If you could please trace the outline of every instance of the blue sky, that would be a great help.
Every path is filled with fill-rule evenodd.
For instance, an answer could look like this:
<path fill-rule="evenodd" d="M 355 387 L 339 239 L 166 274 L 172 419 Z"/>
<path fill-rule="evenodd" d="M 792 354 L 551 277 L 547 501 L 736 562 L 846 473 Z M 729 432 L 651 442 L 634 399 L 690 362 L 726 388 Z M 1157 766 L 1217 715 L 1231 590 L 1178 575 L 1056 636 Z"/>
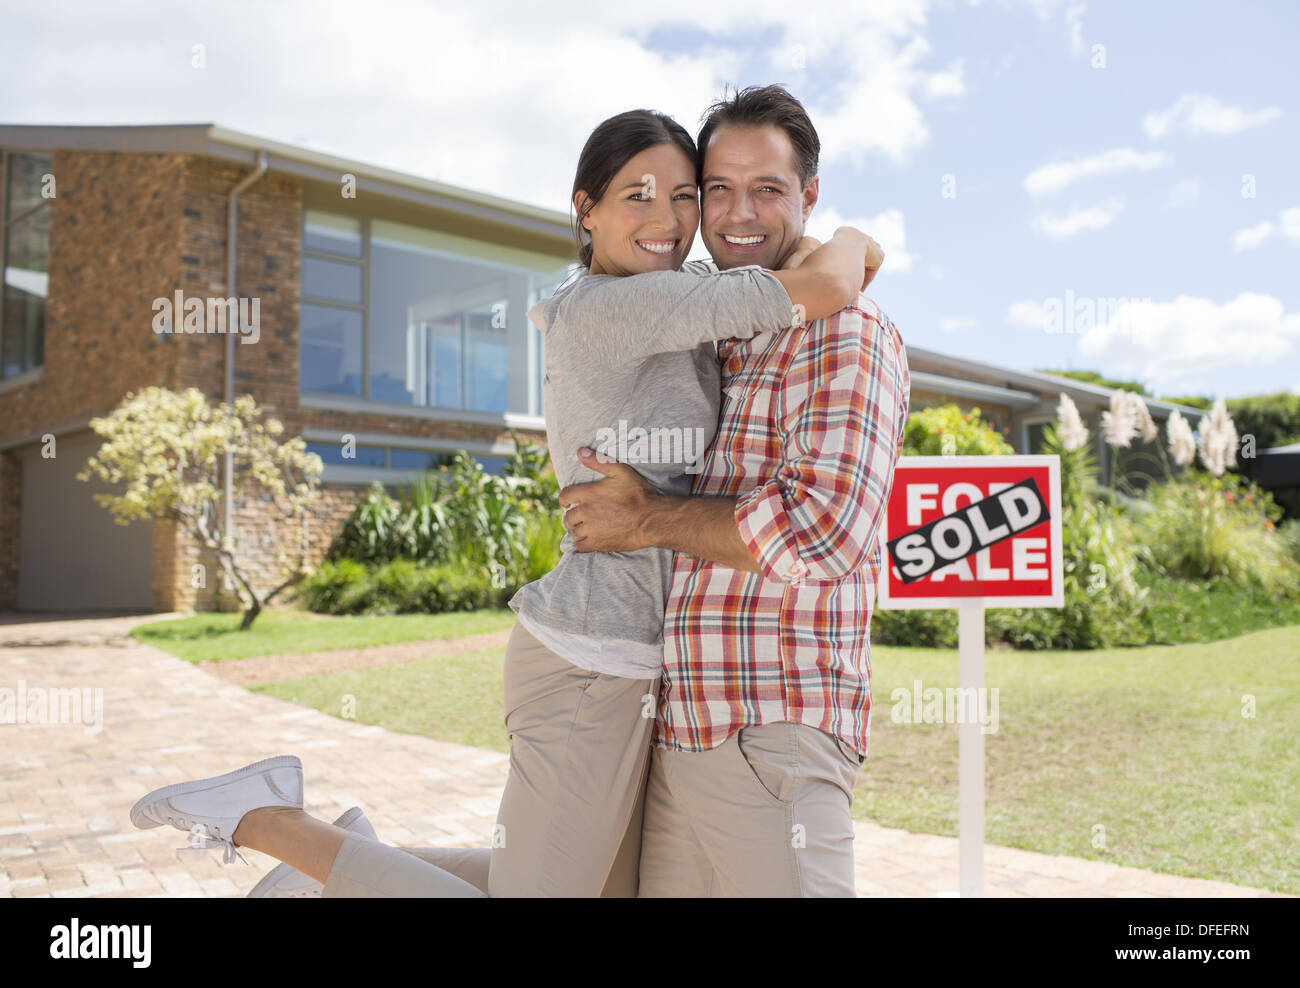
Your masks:
<path fill-rule="evenodd" d="M 1300 388 L 1300 250 L 1299 5 L 1276 3 L 1083 3 L 1072 0 L 857 0 L 851 3 L 706 3 L 690 0 L 631 5 L 448 0 L 409 3 L 284 0 L 175 5 L 145 2 L 31 4 L 0 0 L 0 121 L 35 123 L 210 122 L 556 208 L 563 208 L 578 150 L 593 125 L 633 105 L 663 109 L 695 131 L 701 110 L 728 85 L 783 81 L 805 102 L 823 138 L 822 196 L 813 231 L 847 221 L 862 225 L 885 246 L 889 257 L 871 292 L 910 343 L 1020 368 L 1068 367 L 1146 381 L 1157 394 L 1239 395 Z M 1088 326 L 1083 307 L 1090 306 L 1104 317 Z"/>

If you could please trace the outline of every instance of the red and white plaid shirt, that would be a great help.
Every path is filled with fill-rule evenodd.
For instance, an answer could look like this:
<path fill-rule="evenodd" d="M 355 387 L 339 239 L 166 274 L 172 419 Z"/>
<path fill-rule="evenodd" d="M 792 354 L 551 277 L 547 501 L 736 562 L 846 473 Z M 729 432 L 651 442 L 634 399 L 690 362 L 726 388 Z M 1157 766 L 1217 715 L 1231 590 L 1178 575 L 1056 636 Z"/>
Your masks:
<path fill-rule="evenodd" d="M 755 575 L 678 553 L 665 617 L 664 681 L 657 718 L 656 744 L 676 750 L 708 750 L 743 727 L 783 721 L 806 724 L 833 735 L 864 755 L 868 752 L 871 672 L 868 632 L 881 562 L 878 532 L 901 447 L 910 398 L 910 378 L 901 334 L 875 304 L 861 294 L 853 305 L 804 327 L 719 343 L 723 396 L 718 433 L 693 484 L 694 495 L 739 497 L 734 520 L 763 572 Z"/>

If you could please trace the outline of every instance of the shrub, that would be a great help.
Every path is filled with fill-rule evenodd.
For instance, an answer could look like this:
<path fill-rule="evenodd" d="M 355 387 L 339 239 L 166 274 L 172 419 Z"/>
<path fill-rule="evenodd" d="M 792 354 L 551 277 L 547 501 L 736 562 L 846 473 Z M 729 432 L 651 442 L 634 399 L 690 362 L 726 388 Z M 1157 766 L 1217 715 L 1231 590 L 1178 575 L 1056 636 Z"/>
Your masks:
<path fill-rule="evenodd" d="M 396 533 L 399 519 L 398 504 L 386 491 L 380 482 L 374 481 L 370 487 L 365 498 L 356 506 L 328 550 L 327 560 L 383 561 L 394 557 L 397 553 Z"/>
<path fill-rule="evenodd" d="M 1073 451 L 1065 448 L 1055 427 L 1050 426 L 1044 431 L 1043 452 L 1061 457 L 1063 601 L 1062 608 L 1010 608 L 990 609 L 986 618 L 990 636 L 1020 648 L 1080 649 L 1146 643 L 1155 635 L 1148 607 L 1148 592 L 1137 580 L 1140 563 L 1134 551 L 1133 525 L 1124 513 L 1101 499 L 1094 477 L 1095 458 L 1088 446 Z"/>
<path fill-rule="evenodd" d="M 489 573 L 498 585 L 527 582 L 540 577 L 558 562 L 560 538 L 563 534 L 556 476 L 548 469 L 549 455 L 544 449 L 520 442 L 516 434 L 514 450 L 508 459 L 504 477 L 487 474 L 473 457 L 459 451 L 448 463 L 416 479 L 395 499 L 376 481 L 350 515 L 326 556 L 330 560 L 351 559 L 375 565 L 401 560 Z M 410 575 L 410 570 L 395 570 L 394 574 Z"/>
<path fill-rule="evenodd" d="M 516 577 L 521 586 L 541 578 L 558 564 L 561 553 L 561 542 L 565 533 L 561 514 L 539 511 L 527 517 L 524 537 L 526 552 L 521 561 L 521 567 Z"/>
<path fill-rule="evenodd" d="M 1258 449 L 1287 445 L 1300 440 L 1300 394 L 1282 392 L 1234 399 L 1230 399 L 1225 403 L 1240 436 L 1253 436 Z"/>
<path fill-rule="evenodd" d="M 363 612 L 370 604 L 370 586 L 368 570 L 363 563 L 349 559 L 322 562 L 297 588 L 297 595 L 313 611 L 336 614 L 353 614 Z"/>
<path fill-rule="evenodd" d="M 870 628 L 870 641 L 882 644 L 921 647 L 955 647 L 958 643 L 956 610 L 942 609 L 937 610 L 919 609 L 883 610 L 877 609 L 872 616 Z"/>
<path fill-rule="evenodd" d="M 1296 561 L 1291 533 L 1280 534 L 1274 525 L 1282 513 L 1268 493 L 1229 472 L 1219 477 L 1197 472 L 1151 489 L 1147 501 L 1150 507 L 1138 522 L 1146 545 L 1143 559 L 1157 571 L 1174 578 L 1198 581 L 1223 580 L 1241 588 L 1258 589 L 1270 594 L 1290 596 L 1300 595 L 1300 567 Z"/>
<path fill-rule="evenodd" d="M 905 426 L 903 454 L 908 455 L 1005 455 L 1013 453 L 1014 449 L 986 422 L 981 421 L 978 407 L 964 413 L 955 403 L 921 409 L 910 415 Z"/>
<path fill-rule="evenodd" d="M 1294 561 L 1300 566 L 1300 518 L 1293 518 L 1284 522 L 1277 527 L 1277 533 Z"/>
<path fill-rule="evenodd" d="M 299 586 L 299 597 L 311 611 L 334 614 L 438 613 L 505 606 L 518 585 L 494 580 L 492 571 L 485 568 L 467 569 L 452 565 L 426 565 L 410 560 L 394 560 L 380 565 L 368 566 L 353 559 L 324 562 Z"/>
<path fill-rule="evenodd" d="M 461 569 L 450 566 L 427 567 L 418 582 L 416 589 L 419 605 L 416 609 L 430 613 L 474 610 L 483 608 L 504 606 L 515 589 L 512 585 L 495 586 L 491 572 L 484 570 Z"/>
<path fill-rule="evenodd" d="M 423 571 L 418 563 L 409 559 L 396 559 L 369 570 L 370 600 L 369 612 L 374 613 L 413 613 L 421 610 L 421 601 L 417 590 Z"/>

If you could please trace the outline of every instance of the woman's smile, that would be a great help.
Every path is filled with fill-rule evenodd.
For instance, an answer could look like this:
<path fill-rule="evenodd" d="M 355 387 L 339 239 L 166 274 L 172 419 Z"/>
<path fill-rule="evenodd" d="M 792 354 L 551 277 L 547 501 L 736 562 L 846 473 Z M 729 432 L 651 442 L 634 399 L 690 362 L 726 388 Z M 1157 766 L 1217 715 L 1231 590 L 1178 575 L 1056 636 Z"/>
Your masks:
<path fill-rule="evenodd" d="M 634 241 L 638 246 L 652 254 L 661 255 L 671 255 L 676 249 L 681 239 L 653 239 L 641 238 Z"/>

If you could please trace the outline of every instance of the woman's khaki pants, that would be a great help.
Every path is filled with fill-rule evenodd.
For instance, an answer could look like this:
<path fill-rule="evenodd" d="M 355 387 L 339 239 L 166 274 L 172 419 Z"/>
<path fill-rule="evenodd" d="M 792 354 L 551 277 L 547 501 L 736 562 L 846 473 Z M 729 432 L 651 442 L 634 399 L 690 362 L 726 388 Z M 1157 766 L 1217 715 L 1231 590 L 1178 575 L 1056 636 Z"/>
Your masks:
<path fill-rule="evenodd" d="M 326 897 L 629 897 L 637 896 L 642 816 L 659 678 L 639 680 L 596 673 L 576 667 L 541 644 L 520 624 L 516 624 L 507 646 L 504 668 L 504 719 L 511 738 L 509 773 L 490 847 L 466 849 L 429 848 L 399 849 L 348 833 L 321 893 Z"/>

